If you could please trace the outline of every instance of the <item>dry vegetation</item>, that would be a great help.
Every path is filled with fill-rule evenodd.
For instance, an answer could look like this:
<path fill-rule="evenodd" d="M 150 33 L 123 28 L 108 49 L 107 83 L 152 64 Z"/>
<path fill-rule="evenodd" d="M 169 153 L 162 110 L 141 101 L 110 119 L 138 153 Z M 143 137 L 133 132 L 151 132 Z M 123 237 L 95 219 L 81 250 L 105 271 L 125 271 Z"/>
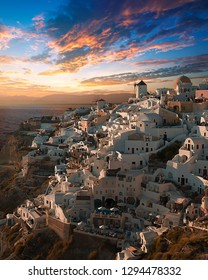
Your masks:
<path fill-rule="evenodd" d="M 156 166 L 160 163 L 162 167 L 163 165 L 165 168 L 167 161 L 172 159 L 178 152 L 180 148 L 182 145 L 179 141 L 175 141 L 175 142 L 156 153 L 151 155 L 149 160 L 149 164 L 154 166 L 155 164 Z"/>
<path fill-rule="evenodd" d="M 11 227 L 5 226 L 3 227 L 4 233 L 4 241 L 7 246 L 1 258 L 2 259 L 10 258 L 12 255 L 12 259 L 29 260 L 94 260 L 98 259 L 103 260 L 114 260 L 117 251 L 115 246 L 111 244 L 106 240 L 76 233 L 70 236 L 69 240 L 61 240 L 57 234 L 52 230 L 48 228 L 43 229 L 39 231 L 35 231 L 25 235 L 19 224 L 17 224 Z"/>
<path fill-rule="evenodd" d="M 157 238 L 151 249 L 149 254 L 145 256 L 145 259 L 162 260 L 191 260 L 204 259 L 208 258 L 208 233 L 200 231 L 193 231 L 187 228 L 186 229 L 182 228 L 177 228 L 172 230 L 167 233 Z"/>

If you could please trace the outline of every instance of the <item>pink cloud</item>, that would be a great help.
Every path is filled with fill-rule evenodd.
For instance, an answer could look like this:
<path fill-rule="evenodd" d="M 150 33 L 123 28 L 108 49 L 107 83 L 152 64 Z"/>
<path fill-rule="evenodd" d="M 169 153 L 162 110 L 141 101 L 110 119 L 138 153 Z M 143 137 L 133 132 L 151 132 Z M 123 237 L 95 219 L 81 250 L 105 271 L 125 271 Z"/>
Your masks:
<path fill-rule="evenodd" d="M 32 20 L 33 20 L 36 31 L 37 31 L 43 28 L 44 26 L 45 28 L 44 18 L 43 14 L 39 14 L 41 15 L 38 15 L 32 18 Z"/>
<path fill-rule="evenodd" d="M 20 30 L 18 28 L 12 27 L 8 27 L 4 25 L 1 25 L 0 28 L 0 50 L 2 50 L 10 47 L 8 45 L 11 40 L 17 38 L 19 36 Z"/>

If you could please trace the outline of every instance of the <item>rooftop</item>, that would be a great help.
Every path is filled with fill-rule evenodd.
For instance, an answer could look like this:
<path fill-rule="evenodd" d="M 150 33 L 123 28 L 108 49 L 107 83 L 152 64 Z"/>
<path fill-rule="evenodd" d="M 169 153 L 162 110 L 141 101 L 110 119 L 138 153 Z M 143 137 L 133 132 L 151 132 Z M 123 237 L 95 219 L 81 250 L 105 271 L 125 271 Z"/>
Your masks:
<path fill-rule="evenodd" d="M 142 79 L 140 82 L 135 85 L 146 85 L 146 84 Z"/>

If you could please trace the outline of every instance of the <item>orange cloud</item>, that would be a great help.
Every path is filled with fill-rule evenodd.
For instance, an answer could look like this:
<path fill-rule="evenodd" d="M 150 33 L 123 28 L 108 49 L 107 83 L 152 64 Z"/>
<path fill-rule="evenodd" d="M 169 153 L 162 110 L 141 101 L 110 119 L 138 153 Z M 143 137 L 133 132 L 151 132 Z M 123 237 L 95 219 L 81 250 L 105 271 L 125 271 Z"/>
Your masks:
<path fill-rule="evenodd" d="M 99 29 L 101 29 L 103 23 L 103 19 L 101 20 L 94 20 L 84 27 L 80 27 L 80 25 L 76 25 L 68 32 L 60 38 L 56 40 L 49 42 L 48 46 L 51 50 L 51 52 L 59 53 L 61 58 L 56 64 L 64 71 L 73 72 L 77 72 L 80 68 L 86 65 L 91 63 L 93 64 L 98 63 L 104 60 L 101 56 L 102 54 L 104 57 L 104 49 L 105 39 L 107 39 L 111 33 L 111 28 L 106 28 L 101 31 L 103 32 L 98 32 Z M 72 53 L 72 52 L 80 49 L 84 49 L 83 50 L 82 54 L 73 57 L 73 54 L 71 57 L 65 58 L 65 54 Z M 84 51 L 85 48 L 90 51 Z"/>
<path fill-rule="evenodd" d="M 13 63 L 16 59 L 14 57 L 10 56 L 0 56 L 0 63 L 3 64 L 9 64 Z"/>
<path fill-rule="evenodd" d="M 128 27 L 128 26 L 133 24 L 137 22 L 137 20 L 129 18 L 128 19 L 124 19 L 119 25 L 119 26 Z"/>
<path fill-rule="evenodd" d="M 8 80 L 8 78 L 6 77 L 0 76 L 0 83 L 3 82 L 7 82 Z"/>
<path fill-rule="evenodd" d="M 53 76 L 61 74 L 64 74 L 63 70 L 59 69 L 57 70 L 50 70 L 41 72 L 37 75 L 46 76 Z"/>
<path fill-rule="evenodd" d="M 126 84 L 126 80 L 125 82 L 121 80 L 119 81 L 120 80 L 116 80 L 108 78 L 107 78 L 104 80 L 97 78 L 96 78 L 92 81 L 87 81 L 87 80 L 82 82 L 83 85 L 91 87 L 90 86 L 94 87 L 97 86 L 101 87 L 99 86 L 110 86 L 117 85 Z"/>
<path fill-rule="evenodd" d="M 122 12 L 122 16 L 127 17 L 132 17 L 130 16 L 141 14 L 147 12 L 153 12 L 157 14 L 155 15 L 158 15 L 163 12 L 176 8 L 188 3 L 194 2 L 196 0 L 177 0 L 173 1 L 161 0 L 160 1 L 154 0 L 147 0 L 141 5 L 138 6 L 140 7 L 135 7 L 134 5 L 124 8 L 124 10 Z"/>
<path fill-rule="evenodd" d="M 81 48 L 87 46 L 91 48 L 101 48 L 103 45 L 103 41 L 109 34 L 112 28 L 108 28 L 102 31 L 99 35 L 97 34 L 96 33 L 102 25 L 104 21 L 94 20 L 93 21 L 84 27 L 80 27 L 80 25 L 76 25 L 68 32 L 59 39 L 48 43 L 48 47 L 57 51 L 60 53 L 64 53 L 71 50 L 78 48 Z"/>

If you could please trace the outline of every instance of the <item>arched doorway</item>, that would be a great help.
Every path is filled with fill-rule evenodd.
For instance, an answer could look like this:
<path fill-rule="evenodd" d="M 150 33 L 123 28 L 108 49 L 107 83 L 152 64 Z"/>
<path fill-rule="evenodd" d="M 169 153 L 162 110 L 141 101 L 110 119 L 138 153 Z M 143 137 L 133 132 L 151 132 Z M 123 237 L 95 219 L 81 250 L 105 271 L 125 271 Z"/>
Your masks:
<path fill-rule="evenodd" d="M 102 206 L 102 201 L 99 199 L 95 199 L 94 202 L 94 208 L 97 209 L 98 207 Z"/>
<path fill-rule="evenodd" d="M 106 208 L 110 208 L 114 206 L 116 205 L 114 204 L 116 204 L 114 199 L 110 198 L 107 198 L 105 201 L 105 206 Z"/>

